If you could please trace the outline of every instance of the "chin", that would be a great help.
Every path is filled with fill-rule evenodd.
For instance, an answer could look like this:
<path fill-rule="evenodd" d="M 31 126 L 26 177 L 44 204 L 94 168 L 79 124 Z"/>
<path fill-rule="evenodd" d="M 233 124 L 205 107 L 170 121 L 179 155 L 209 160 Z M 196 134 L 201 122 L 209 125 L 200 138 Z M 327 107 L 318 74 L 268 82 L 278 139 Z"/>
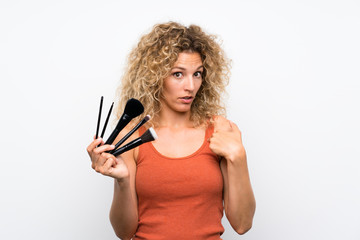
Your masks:
<path fill-rule="evenodd" d="M 175 110 L 180 113 L 185 113 L 190 112 L 190 109 L 185 109 L 187 110 L 182 109 L 180 110 Z"/>
<path fill-rule="evenodd" d="M 167 104 L 167 108 L 172 111 L 179 113 L 186 113 L 191 111 L 191 108 L 192 104 L 186 105 L 184 104 L 174 103 L 172 104 Z"/>
<path fill-rule="evenodd" d="M 186 106 L 188 107 L 181 107 L 174 109 L 176 111 L 180 113 L 186 113 L 191 111 L 191 106 Z"/>

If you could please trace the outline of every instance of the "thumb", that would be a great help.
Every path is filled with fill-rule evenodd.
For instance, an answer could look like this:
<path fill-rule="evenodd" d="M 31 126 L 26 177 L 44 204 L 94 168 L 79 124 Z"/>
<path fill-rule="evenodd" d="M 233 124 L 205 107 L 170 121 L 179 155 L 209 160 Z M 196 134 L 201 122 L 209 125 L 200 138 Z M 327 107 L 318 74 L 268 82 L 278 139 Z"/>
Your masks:
<path fill-rule="evenodd" d="M 241 136 L 241 132 L 237 125 L 233 122 L 229 120 L 232 130 L 239 133 Z"/>
<path fill-rule="evenodd" d="M 217 131 L 231 131 L 232 129 L 231 124 L 229 120 L 221 116 L 217 116 L 214 120 L 214 129 L 215 133 Z"/>

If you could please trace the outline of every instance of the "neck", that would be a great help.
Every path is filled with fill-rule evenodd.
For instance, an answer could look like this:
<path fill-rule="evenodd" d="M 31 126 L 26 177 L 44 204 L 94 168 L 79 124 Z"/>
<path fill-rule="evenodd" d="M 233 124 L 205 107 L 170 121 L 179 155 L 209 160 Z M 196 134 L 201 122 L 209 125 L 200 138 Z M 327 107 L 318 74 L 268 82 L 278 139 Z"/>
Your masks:
<path fill-rule="evenodd" d="M 159 129 L 160 128 L 166 127 L 175 128 L 194 127 L 193 123 L 190 119 L 190 112 L 182 113 L 177 113 L 169 111 L 161 111 L 157 120 Z"/>

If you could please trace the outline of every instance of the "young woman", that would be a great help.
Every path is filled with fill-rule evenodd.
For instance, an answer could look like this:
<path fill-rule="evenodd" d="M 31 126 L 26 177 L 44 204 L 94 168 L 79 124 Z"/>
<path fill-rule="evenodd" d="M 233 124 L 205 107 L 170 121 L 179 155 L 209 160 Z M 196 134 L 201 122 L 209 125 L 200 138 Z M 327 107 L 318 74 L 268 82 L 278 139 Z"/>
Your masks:
<path fill-rule="evenodd" d="M 134 125 L 147 114 L 153 116 L 149 124 L 153 126 L 158 136 L 156 141 L 144 144 L 117 157 L 105 152 L 113 149 L 114 145 L 104 145 L 101 138 L 96 139 L 86 148 L 92 160 L 92 166 L 98 173 L 115 178 L 114 196 L 110 212 L 110 220 L 117 236 L 122 239 L 219 239 L 224 230 L 221 221 L 224 211 L 231 225 L 237 233 L 243 234 L 251 228 L 255 209 L 255 201 L 248 172 L 246 154 L 241 138 L 241 133 L 237 125 L 223 117 L 225 111 L 221 99 L 228 80 L 229 64 L 214 36 L 204 33 L 200 27 L 193 25 L 186 27 L 174 22 L 155 25 L 150 33 L 142 37 L 137 45 L 129 55 L 128 64 L 119 92 L 119 105 L 117 116 L 120 117 L 125 103 L 129 98 L 136 98 L 144 104 L 145 113 L 133 121 Z M 115 143 L 131 129 L 131 124 L 120 133 Z M 139 136 L 147 129 L 143 127 L 127 141 Z"/>

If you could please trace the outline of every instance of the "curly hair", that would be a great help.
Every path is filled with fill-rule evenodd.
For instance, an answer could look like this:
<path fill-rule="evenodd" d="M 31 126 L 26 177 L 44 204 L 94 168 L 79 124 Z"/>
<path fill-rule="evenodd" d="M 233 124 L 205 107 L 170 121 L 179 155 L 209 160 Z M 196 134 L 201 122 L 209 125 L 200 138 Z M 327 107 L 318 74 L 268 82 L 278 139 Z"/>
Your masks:
<path fill-rule="evenodd" d="M 171 69 L 177 60 L 179 53 L 184 52 L 196 52 L 200 54 L 204 69 L 201 86 L 191 106 L 191 119 L 196 127 L 215 115 L 225 115 L 225 107 L 222 100 L 225 92 L 225 88 L 229 81 L 230 71 L 230 62 L 226 57 L 220 46 L 216 41 L 216 36 L 205 34 L 199 26 L 193 25 L 186 27 L 178 23 L 172 22 L 162 24 L 158 24 L 154 26 L 151 32 L 141 37 L 140 41 L 137 45 L 130 53 L 128 57 L 128 63 L 120 85 L 117 91 L 118 101 L 118 106 L 116 112 L 116 117 L 120 118 L 126 102 L 129 98 L 137 98 L 144 106 L 145 112 L 136 119 L 141 118 L 148 114 L 156 118 L 161 109 L 161 104 L 160 100 L 162 96 L 163 86 L 164 79 L 170 75 Z M 156 126 L 156 122 L 151 122 L 152 125 Z"/>

